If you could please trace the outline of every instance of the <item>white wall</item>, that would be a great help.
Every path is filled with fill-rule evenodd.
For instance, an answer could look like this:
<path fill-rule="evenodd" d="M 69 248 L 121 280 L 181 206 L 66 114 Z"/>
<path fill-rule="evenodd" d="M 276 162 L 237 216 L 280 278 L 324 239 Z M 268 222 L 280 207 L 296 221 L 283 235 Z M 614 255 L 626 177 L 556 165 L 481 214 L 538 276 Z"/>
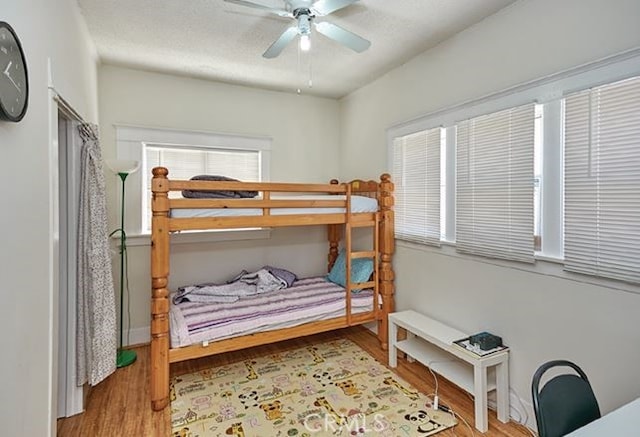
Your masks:
<path fill-rule="evenodd" d="M 20 436 L 45 436 L 55 432 L 55 406 L 52 402 L 54 378 L 53 343 L 57 330 L 53 320 L 57 297 L 52 296 L 51 279 L 53 275 L 50 249 L 52 205 L 50 199 L 51 165 L 57 166 L 57 158 L 49 144 L 49 109 L 47 59 L 52 59 L 54 87 L 87 119 L 97 121 L 96 63 L 94 53 L 74 0 L 34 0 L 28 1 L 0 0 L 1 19 L 12 25 L 20 38 L 27 57 L 30 88 L 29 110 L 19 124 L 0 122 L 0 185 L 2 189 L 2 212 L 0 220 L 2 239 L 0 246 L 0 275 L 5 302 L 0 307 L 0 349 L 4 352 L 0 364 L 0 373 L 3 377 L 0 393 L 0 421 L 6 434 Z"/>
<path fill-rule="evenodd" d="M 101 66 L 99 73 L 100 121 L 104 158 L 115 157 L 116 149 L 114 124 L 122 124 L 272 137 L 270 177 L 273 181 L 296 182 L 326 182 L 338 176 L 339 136 L 339 104 L 336 100 L 263 90 L 110 66 Z M 325 272 L 328 246 L 325 227 L 273 230 L 270 239 L 235 242 L 176 245 L 172 248 L 170 288 L 192 283 L 228 279 L 241 269 L 256 269 L 268 263 L 285 267 L 301 275 L 319 274 Z M 131 302 L 131 328 L 138 330 L 149 326 L 150 275 L 148 246 L 129 247 Z M 115 176 L 107 175 L 111 195 L 109 205 L 112 227 L 116 227 L 118 208 L 114 193 L 119 186 Z"/>
<path fill-rule="evenodd" d="M 395 123 L 486 95 L 557 72 L 640 46 L 640 2 L 633 0 L 521 0 L 344 98 L 341 102 L 342 179 L 362 177 L 384 171 L 387 167 L 385 130 Z M 576 360 L 589 374 L 604 412 L 640 395 L 640 381 L 637 377 L 637 367 L 640 360 L 640 333 L 637 322 L 640 311 L 640 295 L 509 268 L 495 266 L 464 258 L 447 256 L 441 251 L 424 251 L 399 246 L 394 263 L 397 271 L 397 305 L 399 309 L 414 308 L 469 332 L 486 329 L 499 333 L 512 348 L 511 385 L 521 397 L 529 401 L 531 376 L 539 364 L 551 358 L 567 358 Z M 361 165 L 365 156 L 368 165 Z"/>

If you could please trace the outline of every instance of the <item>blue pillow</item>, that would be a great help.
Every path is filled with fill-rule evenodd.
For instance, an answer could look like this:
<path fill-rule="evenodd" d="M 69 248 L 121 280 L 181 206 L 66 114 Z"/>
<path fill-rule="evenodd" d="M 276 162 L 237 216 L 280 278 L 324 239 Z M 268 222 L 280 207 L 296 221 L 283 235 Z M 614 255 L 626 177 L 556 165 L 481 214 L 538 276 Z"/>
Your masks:
<path fill-rule="evenodd" d="M 351 260 L 351 283 L 360 283 L 368 281 L 374 269 L 373 259 L 368 258 L 359 258 Z M 346 258 L 345 251 L 341 250 L 330 272 L 327 276 L 328 280 L 337 284 L 343 287 L 346 287 Z M 351 290 L 355 293 L 362 291 L 359 289 L 357 290 Z"/>

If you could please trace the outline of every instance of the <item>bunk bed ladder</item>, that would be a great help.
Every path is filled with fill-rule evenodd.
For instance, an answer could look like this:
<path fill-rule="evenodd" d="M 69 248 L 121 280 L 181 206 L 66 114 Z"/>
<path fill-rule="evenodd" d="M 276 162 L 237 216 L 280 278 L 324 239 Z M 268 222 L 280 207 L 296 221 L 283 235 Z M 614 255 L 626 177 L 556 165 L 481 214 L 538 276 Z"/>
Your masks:
<path fill-rule="evenodd" d="M 379 298 L 379 229 L 379 222 L 380 216 L 377 212 L 373 221 L 361 222 L 354 223 L 352 219 L 351 206 L 351 198 L 352 192 L 350 183 L 347 185 L 346 204 L 345 245 L 346 271 L 347 273 L 346 282 L 346 314 L 348 327 L 352 325 L 351 300 L 351 296 L 353 288 L 362 289 L 372 288 L 374 291 L 372 307 L 375 319 L 378 320 L 380 311 Z M 361 258 L 368 258 L 372 260 L 374 267 L 372 280 L 362 283 L 351 283 L 351 276 L 352 260 Z M 373 227 L 373 250 L 369 251 L 353 251 L 352 242 L 352 230 L 359 227 Z"/>

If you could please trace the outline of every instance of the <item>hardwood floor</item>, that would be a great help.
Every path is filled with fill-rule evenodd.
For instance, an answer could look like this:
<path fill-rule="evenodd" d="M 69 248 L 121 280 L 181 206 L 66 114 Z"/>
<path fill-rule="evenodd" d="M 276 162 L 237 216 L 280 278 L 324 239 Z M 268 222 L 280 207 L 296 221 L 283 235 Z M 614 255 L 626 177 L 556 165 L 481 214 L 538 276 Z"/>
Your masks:
<path fill-rule="evenodd" d="M 161 412 L 153 412 L 150 405 L 149 372 L 150 362 L 148 345 L 136 348 L 139 357 L 133 365 L 120 369 L 105 381 L 89 392 L 85 413 L 58 421 L 57 431 L 59 436 L 64 437 L 88 436 L 95 437 L 103 436 L 107 437 L 118 436 L 163 437 L 171 435 L 169 408 Z M 310 344 L 329 340 L 341 336 L 353 341 L 383 364 L 387 364 L 387 354 L 380 348 L 376 337 L 365 328 L 356 327 L 343 330 L 320 334 L 302 338 L 175 364 L 170 367 L 172 375 L 187 373 L 277 352 L 306 346 Z M 524 427 L 515 423 L 503 424 L 497 420 L 495 412 L 489 411 L 489 431 L 484 435 L 474 429 L 473 434 L 461 420 L 455 428 L 437 434 L 437 436 L 494 436 L 531 437 L 530 432 Z M 440 402 L 450 406 L 473 427 L 474 406 L 472 398 L 465 392 L 443 378 L 438 377 Z M 427 369 L 418 363 L 409 363 L 403 359 L 399 359 L 397 373 L 419 390 L 427 394 L 433 393 L 435 389 L 433 377 Z"/>

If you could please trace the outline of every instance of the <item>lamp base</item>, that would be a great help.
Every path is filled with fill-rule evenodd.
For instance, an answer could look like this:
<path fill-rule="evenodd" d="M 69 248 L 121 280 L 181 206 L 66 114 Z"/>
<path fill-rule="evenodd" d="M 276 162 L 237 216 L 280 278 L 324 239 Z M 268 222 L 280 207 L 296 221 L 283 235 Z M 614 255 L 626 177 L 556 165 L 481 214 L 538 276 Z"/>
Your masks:
<path fill-rule="evenodd" d="M 116 363 L 118 368 L 125 367 L 130 365 L 137 360 L 137 355 L 135 351 L 131 350 L 120 349 L 117 353 L 117 359 Z"/>

